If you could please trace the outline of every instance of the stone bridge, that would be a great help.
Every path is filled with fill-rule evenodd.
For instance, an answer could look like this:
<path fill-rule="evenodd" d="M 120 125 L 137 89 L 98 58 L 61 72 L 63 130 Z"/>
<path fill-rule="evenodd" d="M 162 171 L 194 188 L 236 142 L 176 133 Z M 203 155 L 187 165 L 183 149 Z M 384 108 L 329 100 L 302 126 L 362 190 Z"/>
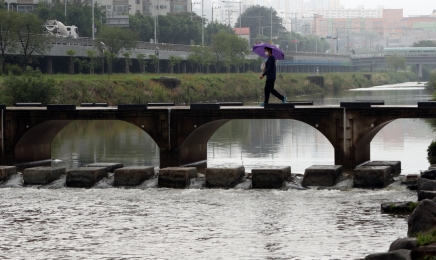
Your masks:
<path fill-rule="evenodd" d="M 131 123 L 146 132 L 156 143 L 160 149 L 160 167 L 180 166 L 207 160 L 207 142 L 216 131 L 228 121 L 240 119 L 289 119 L 303 122 L 315 128 L 329 140 L 334 150 L 334 160 L 336 165 L 343 165 L 344 169 L 352 170 L 358 165 L 370 160 L 370 142 L 381 129 L 394 120 L 402 118 L 436 118 L 436 107 L 408 106 L 372 106 L 364 101 L 361 105 L 365 107 L 317 106 L 301 106 L 297 105 L 293 108 L 267 108 L 244 106 L 198 109 L 177 106 L 165 107 L 131 107 L 127 109 L 120 107 L 108 107 L 92 108 L 71 106 L 67 108 L 61 106 L 35 107 L 8 107 L 0 106 L 1 115 L 0 150 L 0 165 L 15 165 L 51 159 L 51 143 L 53 139 L 65 126 L 76 120 L 121 120 Z"/>

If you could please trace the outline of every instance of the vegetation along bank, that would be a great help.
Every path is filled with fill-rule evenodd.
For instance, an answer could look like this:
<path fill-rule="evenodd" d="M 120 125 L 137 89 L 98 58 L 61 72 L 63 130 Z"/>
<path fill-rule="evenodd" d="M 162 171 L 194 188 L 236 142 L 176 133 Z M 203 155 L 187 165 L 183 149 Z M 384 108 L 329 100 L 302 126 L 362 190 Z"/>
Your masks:
<path fill-rule="evenodd" d="M 175 77 L 180 80 L 180 84 L 174 87 L 166 87 L 152 79 L 159 79 L 163 75 L 143 74 L 82 75 L 44 75 L 38 71 L 28 69 L 22 76 L 8 76 L 0 77 L 0 104 L 12 105 L 17 102 L 40 102 L 44 104 L 53 103 L 78 105 L 83 102 L 107 102 L 111 105 L 126 103 L 173 102 L 179 104 L 197 102 L 232 101 L 254 101 L 263 99 L 263 93 L 264 81 L 259 80 L 258 73 L 232 74 L 188 74 L 166 75 L 168 77 Z M 307 94 L 320 93 L 404 82 L 418 80 L 413 72 L 388 72 L 384 73 L 337 73 L 323 74 L 324 80 L 324 87 L 310 82 L 305 74 L 278 74 L 276 81 L 276 89 L 290 97 Z"/>

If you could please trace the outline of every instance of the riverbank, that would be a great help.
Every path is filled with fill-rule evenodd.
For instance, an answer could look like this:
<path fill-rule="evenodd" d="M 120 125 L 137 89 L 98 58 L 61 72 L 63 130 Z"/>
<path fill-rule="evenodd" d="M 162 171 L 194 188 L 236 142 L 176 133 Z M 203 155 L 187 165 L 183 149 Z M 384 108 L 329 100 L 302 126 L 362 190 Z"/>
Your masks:
<path fill-rule="evenodd" d="M 245 74 L 178 74 L 174 75 L 164 74 L 124 74 L 102 75 L 42 75 L 43 78 L 54 79 L 57 89 L 50 101 L 54 103 L 68 103 L 79 104 L 83 102 L 107 102 L 111 105 L 126 103 L 169 102 L 184 103 L 214 101 L 232 101 L 261 100 L 263 95 L 264 80 L 259 80 L 259 73 L 247 73 Z M 289 97 L 301 95 L 375 86 L 378 85 L 399 83 L 418 80 L 413 72 L 387 72 L 370 74 L 360 73 L 336 73 L 324 74 L 324 87 L 311 83 L 307 78 L 308 74 L 278 74 L 276 82 L 276 89 Z M 161 77 L 176 77 L 181 80 L 181 85 L 174 88 L 167 88 L 152 80 Z M 2 94 L 0 98 L 0 103 L 10 105 L 14 102 L 24 102 L 24 100 L 15 100 L 6 97 L 11 94 L 6 91 L 5 82 L 6 77 L 0 77 L 0 90 Z M 38 102 L 37 98 L 30 102 Z"/>

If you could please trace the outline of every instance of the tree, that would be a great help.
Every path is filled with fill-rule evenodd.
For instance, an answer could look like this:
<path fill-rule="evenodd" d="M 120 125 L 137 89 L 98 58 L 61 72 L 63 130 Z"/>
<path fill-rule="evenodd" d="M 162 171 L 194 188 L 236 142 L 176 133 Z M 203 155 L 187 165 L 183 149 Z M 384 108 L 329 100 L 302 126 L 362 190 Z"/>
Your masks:
<path fill-rule="evenodd" d="M 22 66 L 23 70 L 25 70 L 33 54 L 34 55 L 42 55 L 46 53 L 52 47 L 50 43 L 53 37 L 43 34 L 43 27 L 41 26 L 42 22 L 36 15 L 29 13 L 24 13 L 19 15 L 16 21 L 16 26 L 14 26 L 14 32 L 16 35 L 18 43 L 18 50 L 22 57 Z"/>
<path fill-rule="evenodd" d="M 104 56 L 107 60 L 109 73 L 112 73 L 113 62 L 122 50 L 128 51 L 135 47 L 137 43 L 137 36 L 134 32 L 129 29 L 113 27 L 104 27 L 99 34 L 99 38 L 95 40 L 94 44 L 101 53 L 104 53 Z"/>
<path fill-rule="evenodd" d="M 172 55 L 169 57 L 169 61 L 171 69 L 171 73 L 174 73 L 174 67 L 176 64 L 179 68 L 180 63 L 184 60 L 182 59 L 184 58 Z M 179 69 L 179 74 L 180 72 L 180 67 Z"/>
<path fill-rule="evenodd" d="M 421 40 L 417 42 L 416 42 L 411 46 L 413 47 L 436 47 L 436 42 L 432 40 Z"/>
<path fill-rule="evenodd" d="M 187 59 L 190 62 L 192 70 L 193 71 L 194 64 L 195 65 L 197 65 L 197 71 L 195 72 L 198 72 L 198 66 L 201 66 L 202 64 L 202 60 L 203 56 L 202 53 L 204 48 L 201 46 L 195 46 L 195 45 L 190 47 L 190 53 Z"/>
<path fill-rule="evenodd" d="M 67 51 L 67 55 L 70 57 L 69 66 L 69 72 L 70 74 L 74 74 L 74 62 L 73 57 L 76 53 L 76 51 L 72 49 L 70 49 Z"/>
<path fill-rule="evenodd" d="M 116 55 L 117 57 L 120 52 L 123 49 L 127 51 L 132 49 L 132 48 L 136 47 L 137 41 L 137 36 L 134 32 L 129 29 L 114 27 L 103 27 L 100 32 L 98 36 L 99 38 L 95 40 L 95 45 L 98 49 L 102 50 L 104 47 L 106 52 L 107 51 Z M 105 47 L 100 43 L 103 42 Z"/>
<path fill-rule="evenodd" d="M 213 42 L 212 46 L 211 51 L 213 55 L 213 61 L 215 64 L 218 72 L 220 71 L 220 67 L 224 65 L 228 72 L 233 63 L 237 66 L 242 65 L 242 53 L 248 53 L 248 42 L 244 39 L 240 38 L 233 34 L 229 34 L 223 31 L 221 31 L 213 37 Z"/>
<path fill-rule="evenodd" d="M 94 71 L 97 66 L 98 68 L 97 55 L 98 55 L 96 51 L 91 49 L 86 51 L 86 54 L 89 60 L 89 72 L 90 74 L 94 74 Z"/>
<path fill-rule="evenodd" d="M 116 56 L 115 54 L 107 51 L 104 52 L 104 57 L 106 58 L 108 65 L 108 73 L 111 74 L 112 74 L 113 66 L 113 61 L 115 60 Z"/>
<path fill-rule="evenodd" d="M 158 56 L 154 55 L 155 54 L 150 54 L 149 57 L 150 62 L 155 68 L 155 73 L 157 73 L 157 67 L 159 64 L 159 60 Z"/>
<path fill-rule="evenodd" d="M 395 74 L 399 68 L 403 69 L 404 71 L 406 68 L 406 60 L 404 57 L 400 57 L 395 54 L 396 55 L 388 56 L 386 58 L 386 62 L 389 68 L 391 68 L 395 70 Z"/>
<path fill-rule="evenodd" d="M 130 52 L 127 52 L 123 53 L 123 54 L 125 62 L 125 73 L 129 73 L 129 67 L 131 64 L 131 60 L 130 56 L 131 54 Z"/>
<path fill-rule="evenodd" d="M 231 35 L 229 39 L 230 41 L 230 51 L 229 55 L 231 63 L 236 67 L 239 72 L 239 67 L 242 66 L 243 58 L 247 53 L 249 53 L 247 40 L 239 37 L 235 35 Z"/>
<path fill-rule="evenodd" d="M 14 26 L 17 19 L 18 13 L 14 12 L 9 12 L 3 9 L 0 9 L 0 56 L 0 74 L 5 69 L 3 65 L 6 53 L 12 53 L 16 47 L 15 42 L 15 35 L 13 33 L 15 30 Z M 1 1 L 0 4 L 1 6 Z"/>
<path fill-rule="evenodd" d="M 213 61 L 215 65 L 217 73 L 218 72 L 219 72 L 223 63 L 227 57 L 227 56 L 230 52 L 230 46 L 227 39 L 229 34 L 224 31 L 220 31 L 219 33 L 213 36 L 212 50 L 213 56 Z"/>
<path fill-rule="evenodd" d="M 138 32 L 138 40 L 143 41 L 147 42 L 154 38 L 154 17 L 149 15 L 143 15 L 139 13 L 135 13 L 137 14 L 131 15 L 129 17 L 129 29 L 130 29 L 135 32 Z"/>
<path fill-rule="evenodd" d="M 250 27 L 250 38 L 255 39 L 262 34 L 268 36 L 269 41 L 272 34 L 273 37 L 278 36 L 278 31 L 283 31 L 286 29 L 282 24 L 282 19 L 278 16 L 276 11 L 271 6 L 270 8 L 263 6 L 257 5 L 248 7 L 241 15 L 242 23 L 242 27 Z M 239 23 L 240 19 L 238 17 L 235 27 L 240 27 Z M 272 18 L 272 24 L 270 23 Z M 262 32 L 262 26 L 264 27 Z"/>
<path fill-rule="evenodd" d="M 5 77 L 3 84 L 4 88 L 4 93 L 2 93 L 5 97 L 7 103 L 10 104 L 18 102 L 40 102 L 43 104 L 47 104 L 52 103 L 57 96 L 59 92 L 59 88 L 56 83 L 53 77 L 44 77 L 40 71 L 30 68 L 21 76 L 9 75 Z"/>
<path fill-rule="evenodd" d="M 144 73 L 145 72 L 145 68 L 148 62 L 147 59 L 146 61 L 147 55 L 145 54 L 139 53 L 141 54 L 137 54 L 137 59 L 140 65 L 141 73 Z"/>
<path fill-rule="evenodd" d="M 214 21 L 214 23 L 208 23 L 204 30 L 205 36 L 205 45 L 212 45 L 212 39 L 215 34 L 221 31 L 229 32 L 229 28 L 228 25 L 224 24 Z M 230 34 L 235 34 L 233 30 L 230 30 Z"/>

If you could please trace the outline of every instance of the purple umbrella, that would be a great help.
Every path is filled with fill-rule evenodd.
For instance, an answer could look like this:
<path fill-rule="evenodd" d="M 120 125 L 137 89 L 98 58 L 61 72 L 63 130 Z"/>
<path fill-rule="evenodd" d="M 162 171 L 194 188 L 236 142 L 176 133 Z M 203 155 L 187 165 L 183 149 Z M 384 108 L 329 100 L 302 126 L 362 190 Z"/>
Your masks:
<path fill-rule="evenodd" d="M 281 50 L 274 45 L 265 43 L 261 43 L 253 46 L 252 51 L 260 56 L 264 58 L 267 58 L 267 56 L 265 53 L 265 52 L 264 48 L 267 47 L 272 49 L 272 53 L 274 57 L 278 60 L 284 60 L 284 56 L 285 56 L 282 50 Z"/>

